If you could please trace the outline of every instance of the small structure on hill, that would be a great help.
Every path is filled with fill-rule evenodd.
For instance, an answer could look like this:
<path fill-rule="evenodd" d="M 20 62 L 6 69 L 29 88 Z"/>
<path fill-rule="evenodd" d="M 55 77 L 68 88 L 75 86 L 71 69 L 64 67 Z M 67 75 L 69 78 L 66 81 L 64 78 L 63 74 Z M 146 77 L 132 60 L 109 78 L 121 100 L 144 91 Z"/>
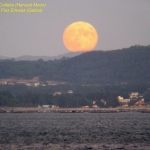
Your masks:
<path fill-rule="evenodd" d="M 59 92 L 55 92 L 54 94 L 53 92 L 53 96 L 61 95 L 63 93 Z"/>

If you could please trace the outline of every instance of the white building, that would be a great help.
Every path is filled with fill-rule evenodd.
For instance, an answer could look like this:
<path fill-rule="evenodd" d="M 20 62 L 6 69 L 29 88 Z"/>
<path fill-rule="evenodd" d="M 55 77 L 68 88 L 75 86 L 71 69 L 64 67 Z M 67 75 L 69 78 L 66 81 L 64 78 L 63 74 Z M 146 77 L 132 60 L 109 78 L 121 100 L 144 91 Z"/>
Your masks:
<path fill-rule="evenodd" d="M 117 98 L 120 103 L 126 103 L 130 102 L 130 99 L 124 99 L 123 97 L 119 96 Z"/>
<path fill-rule="evenodd" d="M 130 99 L 134 98 L 138 98 L 138 92 L 131 92 L 130 97 Z"/>
<path fill-rule="evenodd" d="M 34 84 L 35 88 L 36 87 L 40 85 L 40 84 L 41 83 L 37 82 L 35 83 Z"/>
<path fill-rule="evenodd" d="M 94 108 L 98 108 L 98 106 L 96 105 L 91 106 Z"/>
<path fill-rule="evenodd" d="M 68 94 L 73 94 L 73 92 L 74 91 L 70 90 L 69 89 Z"/>
<path fill-rule="evenodd" d="M 51 106 L 49 105 L 42 105 L 43 108 L 49 108 Z"/>
<path fill-rule="evenodd" d="M 53 93 L 53 96 L 59 95 L 63 94 L 60 92 L 57 92 Z"/>

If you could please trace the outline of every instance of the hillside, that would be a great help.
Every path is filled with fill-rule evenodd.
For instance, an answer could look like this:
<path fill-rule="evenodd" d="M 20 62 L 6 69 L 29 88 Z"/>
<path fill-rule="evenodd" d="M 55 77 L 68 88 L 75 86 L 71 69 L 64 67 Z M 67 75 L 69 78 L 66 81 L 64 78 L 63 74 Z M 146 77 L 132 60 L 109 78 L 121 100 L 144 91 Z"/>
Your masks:
<path fill-rule="evenodd" d="M 132 47 L 120 50 L 109 51 L 103 52 L 105 51 L 94 51 L 82 54 L 79 56 L 63 61 L 59 66 L 59 72 L 58 70 L 61 80 L 63 80 L 72 82 L 87 83 L 101 83 L 106 82 L 104 83 L 121 82 L 143 81 L 145 80 L 150 81 L 150 46 L 145 47 L 141 46 L 132 46 Z"/>
<path fill-rule="evenodd" d="M 137 82 L 150 81 L 150 46 L 133 46 L 131 47 L 118 50 L 108 51 L 93 51 L 81 54 L 81 55 L 66 59 L 43 61 L 44 60 L 32 61 L 21 61 L 5 60 L 1 60 L 0 65 L 0 78 L 13 77 L 32 78 L 39 75 L 41 79 L 46 80 L 44 79 L 63 81 L 75 83 L 88 84 L 108 83 L 121 82 Z"/>

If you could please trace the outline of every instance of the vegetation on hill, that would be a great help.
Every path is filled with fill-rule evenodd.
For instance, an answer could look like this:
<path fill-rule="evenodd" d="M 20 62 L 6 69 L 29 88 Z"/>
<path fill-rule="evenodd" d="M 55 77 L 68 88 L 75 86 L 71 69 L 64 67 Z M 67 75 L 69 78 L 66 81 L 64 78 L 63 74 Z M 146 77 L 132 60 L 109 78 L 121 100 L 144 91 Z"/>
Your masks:
<path fill-rule="evenodd" d="M 97 100 L 98 106 L 103 107 L 114 107 L 119 105 L 117 100 L 117 96 L 120 95 L 126 98 L 129 96 L 129 93 L 135 91 L 145 95 L 145 100 L 146 102 L 150 101 L 150 92 L 149 88 L 150 76 L 150 46 L 132 46 L 132 47 L 119 50 L 107 51 L 94 51 L 88 52 L 72 58 L 63 58 L 58 60 L 54 60 L 44 61 L 40 59 L 36 61 L 25 61 L 5 60 L 0 60 L 0 78 L 20 78 L 31 79 L 36 76 L 39 76 L 42 81 L 48 80 L 63 81 L 67 82 L 70 84 L 51 86 L 28 87 L 24 85 L 0 85 L 0 106 L 34 106 L 47 104 L 52 105 L 57 105 L 61 107 L 80 107 L 84 105 L 92 106 L 92 101 Z M 53 92 L 60 91 L 62 94 L 58 96 L 53 96 Z M 107 103 L 105 105 L 99 101 L 103 98 Z M 68 90 L 73 90 L 73 94 L 66 94 Z"/>
<path fill-rule="evenodd" d="M 0 61 L 0 78 L 16 77 L 27 78 L 32 78 L 39 75 L 42 80 L 48 79 L 53 80 L 70 82 L 74 83 L 89 84 L 111 83 L 118 82 L 134 82 L 141 81 L 141 82 L 150 80 L 150 73 L 149 69 L 150 63 L 150 46 L 134 46 L 125 49 L 109 51 L 94 51 L 88 52 L 72 58 L 66 58 L 58 60 L 54 60 L 44 61 L 41 58 L 37 61 L 25 61 L 3 60 Z"/>
<path fill-rule="evenodd" d="M 59 69 L 58 71 L 60 76 L 58 77 L 62 80 L 73 82 L 73 81 L 81 83 L 108 83 L 121 82 L 146 81 L 150 80 L 150 73 L 149 69 L 150 63 L 150 46 L 145 47 L 139 46 L 133 46 L 131 47 L 126 49 L 110 51 L 94 51 L 87 53 L 85 53 L 79 56 L 63 61 L 59 65 Z"/>

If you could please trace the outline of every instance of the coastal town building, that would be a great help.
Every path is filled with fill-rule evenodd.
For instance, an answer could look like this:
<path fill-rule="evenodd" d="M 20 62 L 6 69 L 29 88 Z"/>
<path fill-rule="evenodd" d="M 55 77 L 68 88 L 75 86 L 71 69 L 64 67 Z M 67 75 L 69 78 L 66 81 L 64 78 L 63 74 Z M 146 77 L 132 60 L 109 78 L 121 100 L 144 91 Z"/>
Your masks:
<path fill-rule="evenodd" d="M 101 99 L 100 102 L 104 104 L 105 105 L 106 105 L 106 101 L 103 99 Z"/>
<path fill-rule="evenodd" d="M 42 108 L 49 108 L 50 105 L 42 105 Z"/>
<path fill-rule="evenodd" d="M 42 108 L 51 108 L 56 109 L 54 108 L 59 108 L 59 106 L 53 105 L 42 105 Z"/>
<path fill-rule="evenodd" d="M 82 108 L 89 108 L 89 106 L 82 106 Z"/>
<path fill-rule="evenodd" d="M 61 95 L 63 93 L 59 92 L 55 92 L 54 91 L 53 96 Z"/>
<path fill-rule="evenodd" d="M 70 90 L 69 89 L 68 94 L 73 94 L 73 92 L 74 91 Z"/>
<path fill-rule="evenodd" d="M 128 99 L 124 99 L 123 97 L 119 96 L 117 97 L 118 101 L 122 107 L 137 106 L 145 105 L 144 104 L 144 96 L 140 94 L 137 92 L 131 92 Z"/>
<path fill-rule="evenodd" d="M 129 105 L 130 99 L 124 99 L 123 97 L 119 96 L 117 98 L 119 102 L 122 107 L 128 107 Z"/>
<path fill-rule="evenodd" d="M 138 98 L 138 94 L 139 96 L 138 92 L 131 92 L 129 96 L 130 96 L 130 99 L 134 98 Z"/>
<path fill-rule="evenodd" d="M 96 105 L 91 106 L 94 108 L 98 108 L 98 106 Z"/>

